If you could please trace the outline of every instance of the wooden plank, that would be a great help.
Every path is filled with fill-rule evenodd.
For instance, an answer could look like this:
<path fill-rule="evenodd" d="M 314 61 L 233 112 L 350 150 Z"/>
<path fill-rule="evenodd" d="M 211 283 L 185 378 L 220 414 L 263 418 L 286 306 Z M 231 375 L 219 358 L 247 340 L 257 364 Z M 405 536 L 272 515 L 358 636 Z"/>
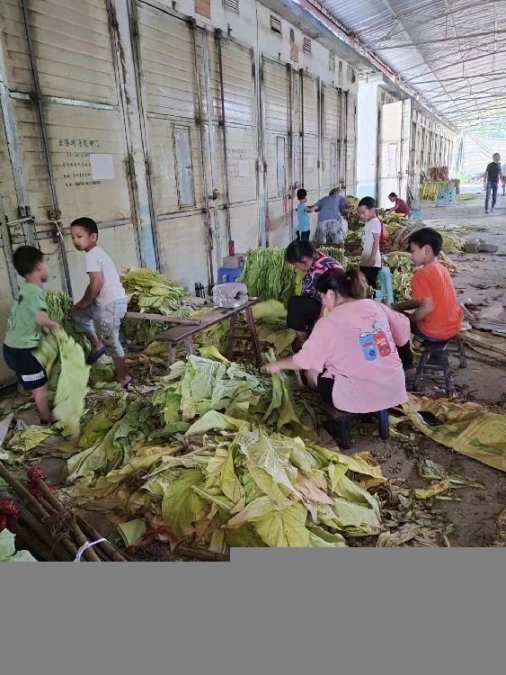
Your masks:
<path fill-rule="evenodd" d="M 216 308 L 205 314 L 201 318 L 201 322 L 199 326 L 179 326 L 171 329 L 158 335 L 156 339 L 160 342 L 177 343 L 181 342 L 190 337 L 193 337 L 206 330 L 243 312 L 248 308 L 257 304 L 258 300 L 250 300 L 249 302 L 235 309 L 226 309 Z"/>
<path fill-rule="evenodd" d="M 145 313 L 131 312 L 127 312 L 126 319 L 140 320 L 144 320 L 152 322 L 171 323 L 175 323 L 188 326 L 201 326 L 201 320 L 178 317 Z"/>

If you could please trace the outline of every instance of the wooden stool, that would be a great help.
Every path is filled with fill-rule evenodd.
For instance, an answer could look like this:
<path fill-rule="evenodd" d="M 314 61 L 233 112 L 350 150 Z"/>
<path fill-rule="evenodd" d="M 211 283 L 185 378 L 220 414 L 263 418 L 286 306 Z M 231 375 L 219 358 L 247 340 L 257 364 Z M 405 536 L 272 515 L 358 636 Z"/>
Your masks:
<path fill-rule="evenodd" d="M 454 387 L 448 355 L 453 353 L 458 355 L 461 368 L 467 368 L 467 361 L 464 344 L 463 340 L 458 336 L 448 341 L 440 342 L 433 342 L 423 341 L 421 348 L 421 358 L 417 370 L 417 374 L 413 386 L 413 391 L 417 390 L 425 373 L 442 373 L 442 378 L 434 378 L 436 379 L 444 379 L 445 391 L 448 397 L 453 393 Z M 431 357 L 436 357 L 441 363 L 431 363 Z"/>
<path fill-rule="evenodd" d="M 342 449 L 346 450 L 352 447 L 350 422 L 353 417 L 363 417 L 368 414 L 351 413 L 340 411 L 329 405 L 323 405 L 323 411 L 332 423 L 336 425 L 337 429 L 338 443 Z M 389 409 L 370 414 L 377 416 L 379 424 L 379 434 L 381 439 L 385 441 L 390 439 L 389 418 Z M 329 433 L 334 436 L 332 432 Z"/>

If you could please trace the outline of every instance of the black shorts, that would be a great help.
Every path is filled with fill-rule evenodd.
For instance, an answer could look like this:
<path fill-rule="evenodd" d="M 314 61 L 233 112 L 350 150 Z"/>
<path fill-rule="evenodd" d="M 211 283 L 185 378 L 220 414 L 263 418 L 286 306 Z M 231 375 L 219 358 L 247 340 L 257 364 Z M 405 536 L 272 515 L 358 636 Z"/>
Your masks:
<path fill-rule="evenodd" d="M 24 390 L 31 391 L 38 389 L 47 384 L 48 380 L 47 375 L 45 370 L 38 361 L 30 349 L 19 349 L 10 347 L 4 344 L 3 347 L 3 355 L 5 362 L 9 368 L 15 372 L 18 379 Z"/>
<path fill-rule="evenodd" d="M 377 280 L 379 273 L 382 269 L 379 267 L 368 267 L 360 266 L 360 270 L 364 275 L 367 281 L 369 286 L 375 289 L 376 288 Z"/>
<path fill-rule="evenodd" d="M 325 375 L 325 373 L 319 373 L 317 380 L 318 390 L 324 403 L 328 405 L 333 405 L 333 390 L 335 379 Z"/>
<path fill-rule="evenodd" d="M 308 296 L 294 296 L 288 300 L 287 315 L 287 327 L 298 332 L 311 332 L 319 318 L 321 311 L 321 303 L 318 299 Z"/>
<path fill-rule="evenodd" d="M 298 231 L 297 230 L 296 235 L 297 240 L 302 241 L 309 241 L 310 239 L 310 231 L 308 231 L 302 232 Z"/>

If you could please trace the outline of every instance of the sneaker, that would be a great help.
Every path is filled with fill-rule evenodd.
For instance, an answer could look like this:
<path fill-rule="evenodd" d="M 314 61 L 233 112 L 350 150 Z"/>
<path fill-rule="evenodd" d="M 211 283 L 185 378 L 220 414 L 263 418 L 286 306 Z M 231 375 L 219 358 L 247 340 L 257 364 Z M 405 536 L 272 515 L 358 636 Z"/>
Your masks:
<path fill-rule="evenodd" d="M 485 210 L 485 214 L 489 214 L 489 211 L 487 210 Z"/>

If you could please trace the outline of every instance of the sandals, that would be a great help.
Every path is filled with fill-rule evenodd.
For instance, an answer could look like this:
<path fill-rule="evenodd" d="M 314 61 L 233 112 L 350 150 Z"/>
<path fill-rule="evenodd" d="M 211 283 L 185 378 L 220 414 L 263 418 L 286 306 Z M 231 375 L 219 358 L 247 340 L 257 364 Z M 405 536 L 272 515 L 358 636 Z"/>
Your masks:
<path fill-rule="evenodd" d="M 103 348 L 102 348 L 96 352 L 89 355 L 86 361 L 86 365 L 93 365 L 101 358 L 106 355 L 106 350 L 104 346 Z"/>

